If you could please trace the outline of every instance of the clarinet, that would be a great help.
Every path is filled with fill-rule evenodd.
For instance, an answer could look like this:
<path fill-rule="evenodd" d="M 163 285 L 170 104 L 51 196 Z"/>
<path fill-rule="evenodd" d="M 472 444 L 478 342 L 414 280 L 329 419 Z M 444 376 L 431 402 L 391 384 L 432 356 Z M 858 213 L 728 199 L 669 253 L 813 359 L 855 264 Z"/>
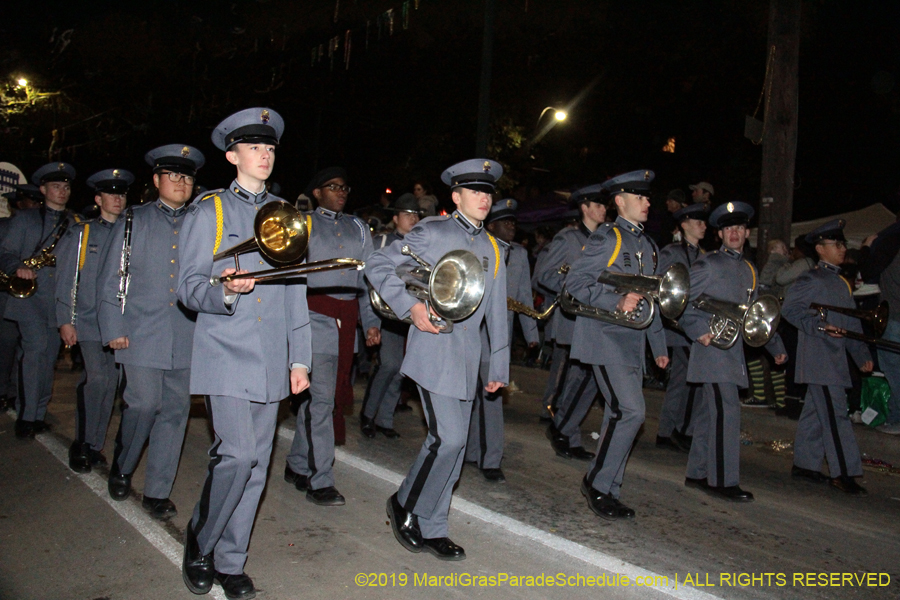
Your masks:
<path fill-rule="evenodd" d="M 120 279 L 117 297 L 119 300 L 122 314 L 124 314 L 128 291 L 131 277 L 130 268 L 130 259 L 132 248 L 133 211 L 130 207 L 126 213 L 123 244 L 120 260 L 120 265 L 118 273 Z"/>
<path fill-rule="evenodd" d="M 76 252 L 75 272 L 71 294 L 70 324 L 75 327 L 77 316 L 76 304 L 81 272 L 80 263 L 82 250 L 84 230 L 79 233 L 79 239 Z"/>

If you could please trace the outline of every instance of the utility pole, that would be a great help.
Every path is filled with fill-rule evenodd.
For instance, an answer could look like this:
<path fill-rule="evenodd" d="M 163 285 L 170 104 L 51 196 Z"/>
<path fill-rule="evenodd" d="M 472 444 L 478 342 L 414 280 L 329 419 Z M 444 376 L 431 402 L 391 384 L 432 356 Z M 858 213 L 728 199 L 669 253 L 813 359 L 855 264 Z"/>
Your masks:
<path fill-rule="evenodd" d="M 765 107 L 762 146 L 762 166 L 760 196 L 760 219 L 757 245 L 760 267 L 767 257 L 765 247 L 770 239 L 782 239 L 790 246 L 794 182 L 798 128 L 798 71 L 801 0 L 770 0 L 767 54 L 768 59 Z"/>
<path fill-rule="evenodd" d="M 493 34 L 496 9 L 496 0 L 485 0 L 484 26 L 482 56 L 479 96 L 477 129 L 476 134 L 476 146 L 475 153 L 476 157 L 486 157 L 489 136 L 490 104 L 490 92 L 492 76 Z"/>

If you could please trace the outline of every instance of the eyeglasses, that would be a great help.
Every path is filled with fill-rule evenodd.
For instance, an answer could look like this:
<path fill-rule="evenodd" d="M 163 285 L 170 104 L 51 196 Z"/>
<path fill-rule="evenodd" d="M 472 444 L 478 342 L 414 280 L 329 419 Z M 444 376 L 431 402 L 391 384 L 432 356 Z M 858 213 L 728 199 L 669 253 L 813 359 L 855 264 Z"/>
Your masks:
<path fill-rule="evenodd" d="M 162 172 L 161 174 L 167 176 L 169 181 L 173 183 L 178 183 L 183 182 L 187 185 L 193 185 L 195 180 L 193 176 L 172 172 Z"/>
<path fill-rule="evenodd" d="M 824 240 L 818 243 L 825 246 L 833 245 L 837 248 L 846 248 L 846 242 L 842 241 L 829 241 Z"/>
<path fill-rule="evenodd" d="M 332 192 L 336 193 L 339 192 L 343 192 L 349 194 L 351 190 L 350 186 L 346 185 L 332 184 L 327 185 L 323 186 L 319 189 L 328 189 Z"/>

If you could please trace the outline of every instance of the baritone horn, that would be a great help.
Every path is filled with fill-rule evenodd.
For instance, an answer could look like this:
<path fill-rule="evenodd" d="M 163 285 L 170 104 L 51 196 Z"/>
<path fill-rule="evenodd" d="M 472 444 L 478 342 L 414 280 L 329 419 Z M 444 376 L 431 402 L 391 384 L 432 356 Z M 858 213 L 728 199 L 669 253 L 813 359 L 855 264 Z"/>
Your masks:
<path fill-rule="evenodd" d="M 614 287 L 617 294 L 635 293 L 644 297 L 635 310 L 626 312 L 618 310 L 609 311 L 578 302 L 564 287 L 560 295 L 560 306 L 565 312 L 635 329 L 643 329 L 649 326 L 654 319 L 657 303 L 661 316 L 674 320 L 680 316 L 686 307 L 690 291 L 690 279 L 688 269 L 680 263 L 675 263 L 660 275 L 637 275 L 608 271 L 604 271 L 596 281 Z"/>
<path fill-rule="evenodd" d="M 309 239 L 309 225 L 306 218 L 294 207 L 282 200 L 266 204 L 258 211 L 254 220 L 254 236 L 214 256 L 214 261 L 229 257 L 234 257 L 236 270 L 240 270 L 238 255 L 250 252 L 259 252 L 268 262 L 282 265 L 275 268 L 249 273 L 210 277 L 210 285 L 215 286 L 232 280 L 252 278 L 259 282 L 268 281 L 303 275 L 315 272 L 354 268 L 361 271 L 365 266 L 365 262 L 350 258 L 337 258 L 298 264 L 307 250 Z"/>
<path fill-rule="evenodd" d="M 710 314 L 709 327 L 712 338 L 710 344 L 725 350 L 731 348 L 740 338 L 751 347 L 760 347 L 766 344 L 775 333 L 780 321 L 780 304 L 777 298 L 771 295 L 763 295 L 751 302 L 752 290 L 748 290 L 748 301 L 744 305 L 716 299 L 704 293 L 693 302 L 694 307 Z"/>
<path fill-rule="evenodd" d="M 474 254 L 466 250 L 454 250 L 446 253 L 433 267 L 415 253 L 405 244 L 401 249 L 401 253 L 414 259 L 419 265 L 401 265 L 396 268 L 396 273 L 406 285 L 407 293 L 424 302 L 428 310 L 429 318 L 433 325 L 443 333 L 450 333 L 453 329 L 453 322 L 465 319 L 475 312 L 483 298 L 485 290 L 484 267 Z M 400 319 L 370 284 L 369 295 L 373 309 L 383 318 L 412 324 L 411 318 Z"/>

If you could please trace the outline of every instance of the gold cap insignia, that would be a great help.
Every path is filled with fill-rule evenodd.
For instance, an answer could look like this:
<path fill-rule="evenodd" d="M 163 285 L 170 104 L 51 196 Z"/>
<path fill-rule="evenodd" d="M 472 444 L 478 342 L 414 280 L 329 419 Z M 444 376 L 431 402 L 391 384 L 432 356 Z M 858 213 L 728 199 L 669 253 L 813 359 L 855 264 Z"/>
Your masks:
<path fill-rule="evenodd" d="M 270 118 L 268 110 L 263 110 L 260 116 L 260 118 L 263 124 L 268 124 L 269 118 Z"/>
<path fill-rule="evenodd" d="M 490 161 L 485 161 L 483 167 L 483 171 L 488 174 L 491 170 L 491 165 Z"/>
<path fill-rule="evenodd" d="M 60 162 L 59 164 L 58 162 L 58 170 L 62 171 L 65 170 L 65 166 L 66 167 L 65 163 Z"/>
<path fill-rule="evenodd" d="M 189 156 L 190 152 L 190 148 L 186 146 L 182 148 L 181 153 L 181 154 L 183 158 L 187 158 Z"/>
<path fill-rule="evenodd" d="M 733 203 L 729 202 L 726 206 L 726 210 L 730 213 L 734 212 L 734 207 Z"/>
<path fill-rule="evenodd" d="M 118 169 L 114 169 L 112 174 L 114 178 L 119 178 L 120 176 L 120 172 Z"/>
<path fill-rule="evenodd" d="M 508 199 L 506 202 L 506 206 L 511 209 L 513 208 L 514 201 L 512 199 Z"/>
<path fill-rule="evenodd" d="M 846 223 L 846 221 L 842 219 L 840 219 L 838 220 L 839 226 L 842 230 L 845 227 Z"/>
<path fill-rule="evenodd" d="M 650 171 L 645 171 L 644 176 L 644 180 L 646 181 L 650 181 Z"/>

